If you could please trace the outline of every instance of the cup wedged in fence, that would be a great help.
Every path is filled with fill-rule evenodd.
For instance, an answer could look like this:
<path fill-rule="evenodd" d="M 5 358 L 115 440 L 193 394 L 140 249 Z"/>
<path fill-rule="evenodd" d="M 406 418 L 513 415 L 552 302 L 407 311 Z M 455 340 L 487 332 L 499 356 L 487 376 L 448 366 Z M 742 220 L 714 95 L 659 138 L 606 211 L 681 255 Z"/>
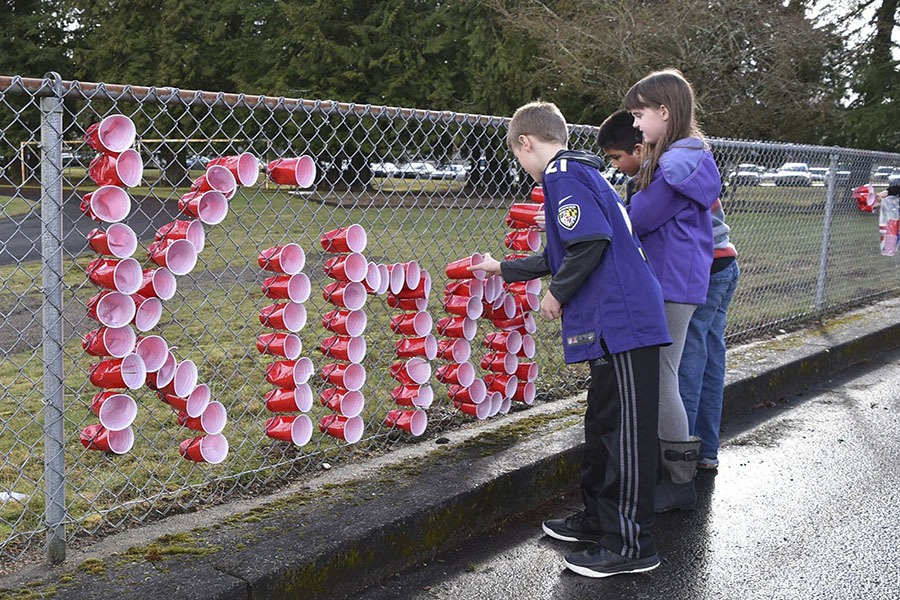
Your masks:
<path fill-rule="evenodd" d="M 308 383 L 303 383 L 294 388 L 276 388 L 268 391 L 264 397 L 264 401 L 267 409 L 271 412 L 307 412 L 312 408 L 313 402 L 313 397 L 311 389 Z"/>
<path fill-rule="evenodd" d="M 508 232 L 504 238 L 504 243 L 507 248 L 518 251 L 524 251 L 537 252 L 541 246 L 541 235 L 537 230 L 529 229 L 520 229 Z"/>
<path fill-rule="evenodd" d="M 158 398 L 170 406 L 178 413 L 185 413 L 188 417 L 195 418 L 202 416 L 211 402 L 211 390 L 207 384 L 202 383 L 195 386 L 193 390 L 184 397 L 178 396 L 171 393 L 158 392 Z"/>
<path fill-rule="evenodd" d="M 514 375 L 502 373 L 488 373 L 483 377 L 488 392 L 498 392 L 504 397 L 512 397 L 518 384 L 518 378 Z"/>
<path fill-rule="evenodd" d="M 199 416 L 191 416 L 184 412 L 178 414 L 178 423 L 182 426 L 194 430 L 214 435 L 222 432 L 227 422 L 227 412 L 223 404 L 217 401 L 210 401 Z"/>
<path fill-rule="evenodd" d="M 157 389 L 166 394 L 171 394 L 175 396 L 185 398 L 194 391 L 197 386 L 198 376 L 198 371 L 196 365 L 193 361 L 188 359 L 176 363 L 172 379 L 167 384 L 160 386 L 157 382 Z"/>
<path fill-rule="evenodd" d="M 103 327 L 90 331 L 82 338 L 82 346 L 86 353 L 92 356 L 109 356 L 115 358 L 123 358 L 135 349 L 136 334 L 130 326 L 117 327 L 119 328 Z"/>
<path fill-rule="evenodd" d="M 365 288 L 361 283 L 353 282 L 344 282 L 336 281 L 325 286 L 323 290 L 323 299 L 336 306 L 353 310 L 359 310 L 365 305 L 367 294 Z"/>
<path fill-rule="evenodd" d="M 427 384 L 400 384 L 392 389 L 391 396 L 394 402 L 401 406 L 411 406 L 424 409 L 430 407 L 433 402 L 434 396 L 433 388 Z"/>
<path fill-rule="evenodd" d="M 536 395 L 536 384 L 532 381 L 519 381 L 514 392 L 511 397 L 512 400 L 523 403 L 527 405 L 533 405 Z"/>
<path fill-rule="evenodd" d="M 297 446 L 303 446 L 310 441 L 313 431 L 313 423 L 309 416 L 305 415 L 277 415 L 266 420 L 265 427 L 265 433 L 267 437 L 278 440 L 290 442 Z"/>
<path fill-rule="evenodd" d="M 522 312 L 531 312 L 538 311 L 540 307 L 540 297 L 536 294 L 527 293 L 523 294 L 509 294 L 508 297 L 513 299 L 515 307 L 515 313 Z"/>
<path fill-rule="evenodd" d="M 198 252 L 194 244 L 186 239 L 163 239 L 150 244 L 148 248 L 148 258 L 156 264 L 167 269 L 174 275 L 185 275 L 191 272 L 196 265 L 198 258 Z"/>
<path fill-rule="evenodd" d="M 515 282 L 507 284 L 503 284 L 506 289 L 511 293 L 516 294 L 522 294 L 526 293 L 539 295 L 542 290 L 542 283 L 541 279 L 533 279 L 525 281 Z"/>
<path fill-rule="evenodd" d="M 147 373 L 156 372 L 166 363 L 169 353 L 168 343 L 161 336 L 155 335 L 149 335 L 139 337 L 134 345 L 134 352 L 139 355 L 143 359 Z"/>
<path fill-rule="evenodd" d="M 338 439 L 340 439 L 352 444 L 358 442 L 362 437 L 364 430 L 364 422 L 362 418 L 358 416 L 354 417 L 346 417 L 339 415 L 326 415 L 320 419 L 319 426 L 320 431 Z"/>
<path fill-rule="evenodd" d="M 460 316 L 464 316 L 474 320 L 480 317 L 483 311 L 482 299 L 478 297 L 469 297 L 457 295 L 451 295 L 446 297 L 443 303 L 444 310 L 448 313 Z"/>
<path fill-rule="evenodd" d="M 157 390 L 161 387 L 163 387 L 170 383 L 174 377 L 177 364 L 177 360 L 170 349 L 162 367 L 157 371 L 148 371 L 147 378 L 147 387 L 152 390 Z"/>
<path fill-rule="evenodd" d="M 312 186 L 315 181 L 316 175 L 316 167 L 315 162 L 311 156 L 303 155 L 298 157 L 277 159 L 267 164 L 267 173 L 270 180 L 275 183 L 282 185 L 296 186 L 302 188 L 308 188 Z"/>
<path fill-rule="evenodd" d="M 156 297 L 162 300 L 168 300 L 174 297 L 177 287 L 177 281 L 172 272 L 165 268 L 159 267 L 160 268 L 144 269 L 142 272 L 142 277 L 141 286 L 137 293 L 145 297 Z"/>
<path fill-rule="evenodd" d="M 221 165 L 212 165 L 208 164 L 204 174 L 194 180 L 189 191 L 201 193 L 209 191 L 214 191 L 224 194 L 230 194 L 236 189 L 237 183 L 235 176 L 229 169 Z"/>
<path fill-rule="evenodd" d="M 368 319 L 366 313 L 360 310 L 348 310 L 336 309 L 326 313 L 322 318 L 322 326 L 327 330 L 338 334 L 356 337 L 363 335 L 366 328 Z"/>
<path fill-rule="evenodd" d="M 431 333 L 433 326 L 433 321 L 430 313 L 423 311 L 412 313 L 404 313 L 399 315 L 395 315 L 390 318 L 390 327 L 393 332 L 399 334 L 417 336 L 421 337 Z"/>
<path fill-rule="evenodd" d="M 213 190 L 202 192 L 190 192 L 182 196 L 178 203 L 179 210 L 184 214 L 198 219 L 206 225 L 216 225 L 222 222 L 228 214 L 228 201 L 224 193 Z"/>
<path fill-rule="evenodd" d="M 539 369 L 537 362 L 519 362 L 518 366 L 514 373 L 520 381 L 532 382 L 536 380 L 538 375 Z"/>
<path fill-rule="evenodd" d="M 287 244 L 273 246 L 261 251 L 257 260 L 259 265 L 262 269 L 288 275 L 292 275 L 299 274 L 305 266 L 305 253 L 301 247 L 295 243 L 289 243 Z"/>
<path fill-rule="evenodd" d="M 387 303 L 389 307 L 398 309 L 418 312 L 427 310 L 428 302 L 428 298 L 401 298 L 390 292 L 387 293 Z"/>
<path fill-rule="evenodd" d="M 482 369 L 498 373 L 515 374 L 519 363 L 518 358 L 515 354 L 506 352 L 490 352 L 483 355 L 480 364 Z"/>
<path fill-rule="evenodd" d="M 440 366 L 436 371 L 436 378 L 441 382 L 447 384 L 456 384 L 464 387 L 468 387 L 472 385 L 476 379 L 474 367 L 471 363 L 467 362 L 455 363 Z"/>
<path fill-rule="evenodd" d="M 545 199 L 544 191 L 541 185 L 538 185 L 533 187 L 530 193 L 530 200 L 535 203 L 543 204 Z"/>
<path fill-rule="evenodd" d="M 344 388 L 353 391 L 357 391 L 361 389 L 365 383 L 367 376 L 364 366 L 358 363 L 332 363 L 322 366 L 321 375 L 323 380 L 330 383 L 335 386 Z"/>
<path fill-rule="evenodd" d="M 475 264 L 480 264 L 483 260 L 483 256 L 479 253 L 474 253 L 470 256 L 452 261 L 445 266 L 445 273 L 449 279 L 476 279 L 483 280 L 488 274 L 482 270 L 471 270 L 468 268 Z"/>
<path fill-rule="evenodd" d="M 131 147 L 135 143 L 136 133 L 136 128 L 133 122 L 129 117 L 119 114 L 114 114 L 106 117 L 96 123 L 91 124 L 85 132 L 84 141 L 90 147 L 105 154 L 116 155 Z"/>
<path fill-rule="evenodd" d="M 182 441 L 179 446 L 179 453 L 186 459 L 196 462 L 205 462 L 211 464 L 217 464 L 223 462 L 228 455 L 229 447 L 227 439 L 221 434 L 208 434 L 187 439 Z"/>
<path fill-rule="evenodd" d="M 132 448 L 134 441 L 134 435 L 133 430 L 129 427 L 116 431 L 109 430 L 100 423 L 83 428 L 80 435 L 80 442 L 86 449 L 95 450 L 117 454 L 125 454 Z"/>
<path fill-rule="evenodd" d="M 502 330 L 517 330 L 521 333 L 534 333 L 537 328 L 535 320 L 533 316 L 530 312 L 524 312 L 520 311 L 514 317 L 506 319 L 500 318 L 492 318 L 492 322 L 495 328 Z"/>
<path fill-rule="evenodd" d="M 466 386 L 456 384 L 448 386 L 448 397 L 452 400 L 457 401 L 468 402 L 474 404 L 479 404 L 483 402 L 487 394 L 487 389 L 483 380 L 475 378 L 470 385 Z"/>
<path fill-rule="evenodd" d="M 418 262 L 414 260 L 401 263 L 400 264 L 403 269 L 404 275 L 404 287 L 410 289 L 414 289 L 418 287 L 424 274 Z"/>
<path fill-rule="evenodd" d="M 501 296 L 504 290 L 504 283 L 501 276 L 497 275 L 491 275 L 483 280 L 483 300 L 486 302 L 493 303 Z"/>
<path fill-rule="evenodd" d="M 461 338 L 451 338 L 447 339 L 442 339 L 437 341 L 437 358 L 457 363 L 466 362 L 471 356 L 471 345 L 469 341 Z"/>
<path fill-rule="evenodd" d="M 330 387 L 324 389 L 320 394 L 320 401 L 323 406 L 345 417 L 355 417 L 360 415 L 365 405 L 365 400 L 363 394 L 357 390 L 353 391 L 337 387 Z"/>
<path fill-rule="evenodd" d="M 401 358 L 422 357 L 430 361 L 436 358 L 438 350 L 438 346 L 436 338 L 433 335 L 429 334 L 421 337 L 413 337 L 401 338 L 395 342 L 396 355 Z"/>
<path fill-rule="evenodd" d="M 266 381 L 279 387 L 286 388 L 295 388 L 303 384 L 307 383 L 314 372 L 314 367 L 312 361 L 307 357 L 302 357 L 295 360 L 291 360 L 275 361 L 266 367 Z"/>
<path fill-rule="evenodd" d="M 389 370 L 391 377 L 403 384 L 411 385 L 418 384 L 425 384 L 431 376 L 432 370 L 431 366 L 425 359 L 418 357 L 414 357 L 404 361 L 399 361 L 392 363 Z"/>
<path fill-rule="evenodd" d="M 360 363 L 365 358 L 367 350 L 367 344 L 365 338 L 361 337 L 356 337 L 335 335 L 324 338 L 320 344 L 320 351 L 324 356 L 353 363 Z"/>
<path fill-rule="evenodd" d="M 349 252 L 362 253 L 365 249 L 367 245 L 367 235 L 365 229 L 360 225 L 355 223 L 348 226 L 341 227 L 325 232 L 320 238 L 320 243 L 322 247 L 326 252 L 337 253 L 344 253 Z"/>
<path fill-rule="evenodd" d="M 198 219 L 182 220 L 184 219 L 176 219 L 159 228 L 155 235 L 155 241 L 182 239 L 186 239 L 192 243 L 198 253 L 202 251 L 205 245 L 205 232 L 203 223 Z"/>
<path fill-rule="evenodd" d="M 477 404 L 460 400 L 454 400 L 453 402 L 454 406 L 462 412 L 471 416 L 475 416 L 479 420 L 483 420 L 489 417 L 491 409 L 490 402 L 482 402 Z"/>
<path fill-rule="evenodd" d="M 499 396 L 499 400 L 497 401 L 496 414 L 508 414 L 511 408 L 512 401 L 510 397 L 503 396 Z M 494 411 L 494 407 L 492 403 L 492 412 Z"/>
<path fill-rule="evenodd" d="M 95 393 L 91 401 L 90 410 L 99 418 L 101 425 L 110 431 L 119 431 L 131 426 L 137 415 L 137 404 L 131 396 L 110 390 L 106 390 Z"/>
<path fill-rule="evenodd" d="M 521 358 L 526 358 L 530 359 L 534 357 L 536 352 L 536 345 L 533 336 L 526 333 L 521 335 L 522 339 L 522 343 L 521 347 L 516 354 Z"/>
<path fill-rule="evenodd" d="M 308 276 L 303 273 L 297 273 L 292 275 L 285 274 L 272 276 L 265 279 L 262 284 L 262 290 L 264 295 L 269 298 L 276 299 L 285 299 L 295 303 L 302 303 L 307 301 L 311 293 L 311 284 Z"/>
<path fill-rule="evenodd" d="M 525 223 L 530 227 L 536 227 L 537 225 L 535 218 L 537 214 L 543 211 L 543 204 L 535 203 L 513 203 L 510 207 L 508 215 L 513 222 Z"/>
<path fill-rule="evenodd" d="M 280 357 L 292 360 L 299 358 L 302 350 L 302 342 L 299 336 L 293 333 L 277 332 L 265 333 L 257 335 L 256 346 L 258 351 L 262 354 L 266 354 Z"/>
<path fill-rule="evenodd" d="M 94 158 L 88 166 L 88 176 L 99 186 L 109 185 L 121 187 L 134 187 L 140 184 L 143 173 L 143 160 L 138 152 L 132 149 L 126 149 L 116 156 L 102 154 Z"/>
<path fill-rule="evenodd" d="M 436 329 L 438 334 L 446 337 L 455 338 L 462 338 L 471 341 L 475 336 L 477 332 L 477 321 L 464 317 L 443 317 L 437 321 Z"/>
<path fill-rule="evenodd" d="M 500 293 L 493 302 L 483 301 L 483 316 L 491 320 L 506 320 L 514 317 L 521 309 L 517 307 L 514 296 L 502 289 Z"/>
<path fill-rule="evenodd" d="M 373 261 L 369 261 L 367 265 L 367 269 L 365 278 L 362 282 L 366 289 L 367 293 L 375 295 L 384 295 L 388 290 L 389 284 L 389 280 L 383 279 L 381 267 Z"/>
<path fill-rule="evenodd" d="M 390 427 L 395 427 L 411 434 L 417 437 L 423 434 L 427 428 L 428 420 L 427 413 L 423 410 L 404 410 L 396 409 L 389 411 L 385 419 L 385 424 Z"/>
<path fill-rule="evenodd" d="M 81 211 L 92 219 L 114 224 L 124 219 L 130 213 L 131 201 L 127 192 L 122 188 L 115 186 L 103 186 L 83 196 L 80 206 Z"/>
<path fill-rule="evenodd" d="M 111 223 L 106 231 L 96 228 L 88 233 L 87 238 L 90 248 L 99 254 L 106 255 L 121 259 L 131 257 L 137 249 L 138 243 L 137 235 L 132 228 L 123 223 Z"/>
<path fill-rule="evenodd" d="M 129 353 L 124 357 L 105 360 L 91 365 L 89 379 L 94 386 L 105 389 L 114 388 L 138 389 L 145 384 L 147 372 L 143 359 L 135 353 Z"/>
<path fill-rule="evenodd" d="M 514 330 L 512 331 L 505 331 L 491 332 L 486 335 L 484 339 L 484 345 L 489 349 L 496 352 L 507 352 L 517 354 L 522 347 L 522 341 L 523 335 L 519 332 Z"/>
<path fill-rule="evenodd" d="M 162 302 L 159 298 L 153 297 L 148 298 L 138 294 L 133 294 L 131 296 L 135 303 L 136 312 L 132 322 L 138 331 L 142 332 L 146 332 L 154 328 L 160 321 L 162 314 Z"/>
<path fill-rule="evenodd" d="M 450 281 L 445 287 L 445 299 L 454 295 L 468 297 L 475 297 L 481 299 L 484 295 L 484 287 L 488 280 L 468 279 Z"/>
<path fill-rule="evenodd" d="M 393 263 L 389 265 L 387 265 L 389 278 L 388 276 L 389 283 L 388 288 L 390 293 L 397 295 L 405 288 L 405 271 L 401 263 Z"/>
<path fill-rule="evenodd" d="M 342 255 L 328 258 L 325 262 L 323 267 L 325 275 L 339 281 L 349 281 L 361 283 L 365 280 L 368 272 L 368 262 L 362 254 L 354 252 L 350 252 Z"/>
<path fill-rule="evenodd" d="M 88 265 L 86 271 L 89 280 L 97 286 L 130 295 L 137 292 L 141 288 L 142 270 L 139 262 L 133 258 L 116 259 L 106 258 L 95 258 Z"/>
<path fill-rule="evenodd" d="M 307 312 L 304 304 L 291 302 L 284 303 L 275 303 L 262 308 L 259 315 L 259 320 L 262 325 L 268 327 L 275 329 L 284 330 L 295 333 L 301 330 L 306 325 L 307 319 Z"/>
<path fill-rule="evenodd" d="M 130 295 L 114 291 L 103 291 L 92 297 L 87 304 L 88 317 L 107 327 L 117 328 L 129 325 L 135 316 L 136 309 L 134 301 Z"/>
<path fill-rule="evenodd" d="M 432 282 L 430 274 L 426 271 L 421 271 L 418 282 L 414 285 L 410 284 L 406 279 L 403 285 L 399 291 L 395 295 L 400 298 L 429 298 L 431 292 Z"/>
<path fill-rule="evenodd" d="M 239 185 L 244 186 L 251 186 L 256 184 L 258 180 L 260 172 L 260 166 L 259 159 L 252 154 L 244 152 L 238 155 L 219 157 L 211 159 L 207 164 L 207 167 L 218 165 L 225 167 L 232 173 Z"/>

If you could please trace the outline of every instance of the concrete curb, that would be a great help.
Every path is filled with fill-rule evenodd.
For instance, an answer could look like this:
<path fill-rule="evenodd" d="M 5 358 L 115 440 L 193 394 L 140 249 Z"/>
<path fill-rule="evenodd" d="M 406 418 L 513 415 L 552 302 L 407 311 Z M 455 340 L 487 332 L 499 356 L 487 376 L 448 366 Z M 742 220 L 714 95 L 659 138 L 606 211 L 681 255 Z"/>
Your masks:
<path fill-rule="evenodd" d="M 209 518 L 199 514 L 171 522 L 162 536 L 158 527 L 132 547 L 98 546 L 93 555 L 73 557 L 61 568 L 45 568 L 19 579 L 37 592 L 52 589 L 54 598 L 112 597 L 124 600 L 151 597 L 213 599 L 337 598 L 350 595 L 413 564 L 422 562 L 497 524 L 575 487 L 580 467 L 582 395 L 517 412 L 493 424 L 449 434 L 446 445 L 427 443 L 360 465 L 337 468 L 317 482 Z M 811 384 L 822 382 L 835 372 L 900 347 L 900 299 L 844 315 L 811 328 L 729 350 L 729 372 L 726 391 L 726 419 L 797 393 Z"/>

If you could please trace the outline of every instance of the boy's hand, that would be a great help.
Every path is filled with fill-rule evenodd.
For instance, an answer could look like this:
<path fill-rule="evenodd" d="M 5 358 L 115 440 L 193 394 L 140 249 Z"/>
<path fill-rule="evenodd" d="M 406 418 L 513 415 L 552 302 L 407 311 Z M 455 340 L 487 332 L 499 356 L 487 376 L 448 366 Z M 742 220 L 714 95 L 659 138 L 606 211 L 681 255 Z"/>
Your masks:
<path fill-rule="evenodd" d="M 474 264 L 469 267 L 469 271 L 483 270 L 484 271 L 493 274 L 501 274 L 500 262 L 491 257 L 490 253 L 485 253 L 483 256 L 483 261 L 478 264 Z"/>
<path fill-rule="evenodd" d="M 559 301 L 554 297 L 550 291 L 548 291 L 542 300 L 540 306 L 540 313 L 546 320 L 552 320 L 561 317 L 562 311 L 562 307 Z"/>
<path fill-rule="evenodd" d="M 539 230 L 544 231 L 546 228 L 546 219 L 543 206 L 537 214 L 536 212 L 534 219 L 537 226 Z"/>

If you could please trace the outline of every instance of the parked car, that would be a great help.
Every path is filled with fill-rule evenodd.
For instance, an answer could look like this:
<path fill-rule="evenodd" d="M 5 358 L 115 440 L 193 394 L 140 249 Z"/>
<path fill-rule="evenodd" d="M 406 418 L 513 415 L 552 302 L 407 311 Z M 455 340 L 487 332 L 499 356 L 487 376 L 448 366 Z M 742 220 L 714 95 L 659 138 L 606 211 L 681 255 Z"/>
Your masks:
<path fill-rule="evenodd" d="M 872 182 L 887 182 L 891 175 L 895 174 L 895 167 L 891 166 L 878 166 L 872 174 L 871 179 Z"/>
<path fill-rule="evenodd" d="M 437 167 L 433 173 L 433 177 L 441 179 L 451 179 L 461 181 L 466 179 L 468 172 L 466 165 L 460 164 L 445 164 L 447 165 Z"/>
<path fill-rule="evenodd" d="M 792 162 L 782 164 L 773 177 L 776 186 L 786 186 L 799 187 L 810 186 L 812 183 L 812 176 L 809 170 L 808 163 Z"/>
<path fill-rule="evenodd" d="M 406 178 L 418 178 L 429 179 L 434 177 L 436 169 L 431 163 L 422 161 L 416 161 L 398 165 L 399 176 Z"/>
<path fill-rule="evenodd" d="M 370 164 L 370 168 L 372 172 L 373 177 L 391 177 L 396 175 L 398 170 L 396 163 L 384 161 L 385 162 L 375 162 Z"/>
<path fill-rule="evenodd" d="M 810 167 L 809 169 L 813 182 L 821 182 L 825 185 L 831 172 L 831 167 Z M 838 165 L 838 166 L 835 172 L 835 183 L 848 183 L 850 176 L 850 169 L 844 165 Z"/>
<path fill-rule="evenodd" d="M 887 183 L 889 187 L 891 186 L 900 185 L 900 170 L 896 170 L 895 173 L 889 176 Z"/>
<path fill-rule="evenodd" d="M 813 182 L 825 182 L 828 176 L 829 168 L 823 167 L 810 167 L 809 170 Z"/>
<path fill-rule="evenodd" d="M 211 159 L 205 156 L 196 154 L 190 156 L 186 159 L 185 163 L 188 169 L 205 169 L 208 163 Z"/>
<path fill-rule="evenodd" d="M 738 165 L 729 175 L 726 181 L 729 185 L 738 186 L 755 186 L 760 184 L 764 170 L 763 167 L 749 163 L 744 163 Z"/>

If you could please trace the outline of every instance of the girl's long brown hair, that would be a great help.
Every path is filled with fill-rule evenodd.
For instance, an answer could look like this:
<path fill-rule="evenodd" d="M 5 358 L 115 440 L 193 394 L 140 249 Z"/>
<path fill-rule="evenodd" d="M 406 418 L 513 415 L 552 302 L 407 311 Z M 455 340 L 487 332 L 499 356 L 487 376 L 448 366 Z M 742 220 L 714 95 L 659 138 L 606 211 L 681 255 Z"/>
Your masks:
<path fill-rule="evenodd" d="M 630 111 L 649 108 L 656 109 L 663 105 L 667 107 L 669 114 L 666 131 L 663 139 L 653 144 L 644 143 L 643 148 L 644 163 L 636 179 L 637 189 L 643 189 L 648 186 L 658 165 L 659 158 L 675 141 L 690 137 L 704 138 L 695 118 L 695 102 L 694 93 L 691 85 L 677 69 L 667 69 L 652 73 L 634 84 L 625 95 L 624 102 L 625 108 Z"/>

